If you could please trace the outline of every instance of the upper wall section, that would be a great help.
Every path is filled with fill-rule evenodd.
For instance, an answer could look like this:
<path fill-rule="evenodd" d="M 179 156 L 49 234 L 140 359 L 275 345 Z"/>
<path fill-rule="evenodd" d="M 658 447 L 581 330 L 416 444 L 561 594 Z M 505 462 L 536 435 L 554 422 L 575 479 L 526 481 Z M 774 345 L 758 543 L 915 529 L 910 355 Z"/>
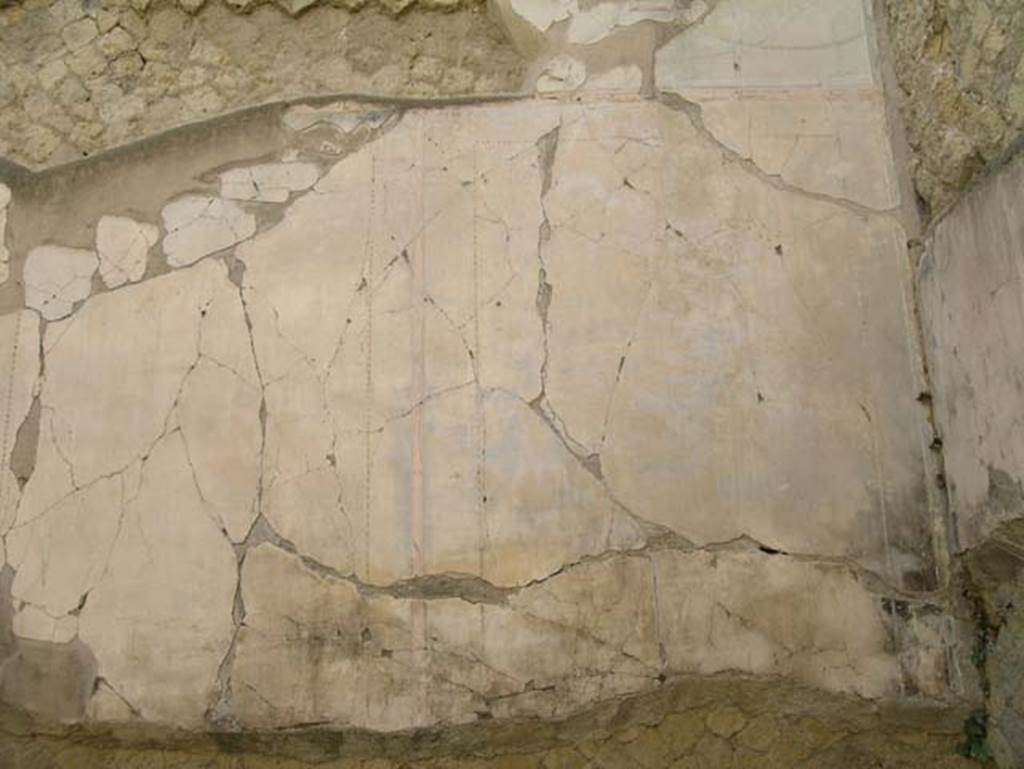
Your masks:
<path fill-rule="evenodd" d="M 113 0 L 31 0 L 6 7 L 0 1 L 0 155 L 33 169 L 59 164 L 165 130 L 258 103 L 325 93 L 352 92 L 407 96 L 460 95 L 517 91 L 524 64 L 480 4 L 426 0 L 407 10 L 399 20 L 387 12 L 405 9 L 416 0 L 383 0 L 358 12 L 326 5 L 311 8 L 308 0 L 259 5 L 253 2 Z M 442 15 L 425 9 L 441 5 L 455 9 Z M 287 14 L 309 8 L 297 18 Z M 347 7 L 365 5 L 357 0 Z"/>
<path fill-rule="evenodd" d="M 897 75 L 903 94 L 902 110 L 910 143 L 914 151 L 913 174 L 918 193 L 934 214 L 954 204 L 977 173 L 1005 153 L 1024 132 L 1024 5 L 1018 0 L 887 0 L 891 35 Z"/>

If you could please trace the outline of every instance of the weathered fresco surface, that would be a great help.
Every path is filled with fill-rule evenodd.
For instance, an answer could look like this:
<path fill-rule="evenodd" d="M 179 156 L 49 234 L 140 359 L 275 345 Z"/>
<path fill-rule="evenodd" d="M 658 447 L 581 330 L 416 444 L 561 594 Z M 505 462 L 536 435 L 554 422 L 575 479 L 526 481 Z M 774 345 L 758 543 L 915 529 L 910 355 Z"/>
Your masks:
<path fill-rule="evenodd" d="M 747 766 L 754 752 L 781 766 L 960 764 L 955 733 L 971 706 L 993 698 L 996 677 L 970 665 L 977 618 L 992 593 L 966 559 L 1012 517 L 976 496 L 979 461 L 1003 496 L 1012 493 L 1011 436 L 965 451 L 961 416 L 985 403 L 954 405 L 962 372 L 945 358 L 961 327 L 941 330 L 945 279 L 968 267 L 944 255 L 970 228 L 936 229 L 916 284 L 910 252 L 919 234 L 893 140 L 872 7 L 848 0 L 582 4 L 499 0 L 440 16 L 426 5 L 398 17 L 318 6 L 292 20 L 277 7 L 124 8 L 151 26 L 162 13 L 179 16 L 192 39 L 274 18 L 267 30 L 330 23 L 424 30 L 386 78 L 309 86 L 274 78 L 220 100 L 209 112 L 273 101 L 202 125 L 190 107 L 154 133 L 148 106 L 130 121 L 113 120 L 85 145 L 65 136 L 34 158 L 10 141 L 0 189 L 0 418 L 0 696 L 12 709 L 1 730 L 14 766 L 43 766 L 68 749 L 82 762 L 141 761 L 154 740 L 175 751 L 183 729 L 213 761 L 275 761 L 285 733 L 317 740 L 372 734 L 378 751 L 334 757 L 356 766 L 471 766 L 634 766 L 620 752 L 645 766 Z M 575 723 L 576 733 L 500 752 L 415 752 L 402 735 L 420 729 L 443 748 L 465 730 L 507 728 Z M 22 34 L 54 7 L 10 6 L 1 35 Z M 657 714 L 628 728 L 599 715 L 648 698 Z M 59 29 L 107 25 L 110 8 L 73 6 Z M 755 745 L 742 735 L 772 712 L 787 722 Z M 439 76 L 421 89 L 417 67 L 436 43 Z M 163 58 L 137 55 L 183 72 L 175 37 Z M 40 68 L 18 65 L 32 77 L 16 95 L 40 94 Z M 280 762 L 325 758 L 290 744 Z M 919 300 L 932 381 L 920 353 Z M 452 86 L 446 77 L 463 65 L 475 74 Z M 661 756 L 653 742 L 671 739 L 680 749 Z M 319 56 L 316 44 L 286 55 Z"/>

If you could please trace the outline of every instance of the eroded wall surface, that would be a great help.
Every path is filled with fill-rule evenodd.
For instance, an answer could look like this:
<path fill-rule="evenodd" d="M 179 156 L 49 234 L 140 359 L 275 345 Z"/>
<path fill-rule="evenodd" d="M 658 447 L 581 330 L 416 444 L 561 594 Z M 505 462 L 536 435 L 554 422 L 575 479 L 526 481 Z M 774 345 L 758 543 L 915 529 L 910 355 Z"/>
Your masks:
<path fill-rule="evenodd" d="M 515 99 L 399 104 L 387 99 L 302 99 L 174 133 L 47 173 L 10 173 L 4 191 L 6 282 L 0 285 L 0 351 L 4 356 L 0 527 L 4 545 L 1 693 L 6 701 L 47 719 L 237 731 L 318 726 L 389 731 L 520 717 L 551 719 L 688 676 L 740 671 L 879 701 L 946 703 L 963 692 L 952 622 L 943 605 L 945 535 L 937 504 L 904 224 L 868 5 L 832 0 L 805 9 L 783 0 L 724 0 L 712 5 L 498 3 L 493 10 L 523 58 L 529 94 Z"/>
<path fill-rule="evenodd" d="M 384 2 L 361 9 L 362 2 L 317 5 L 304 0 L 271 4 L 183 0 L 134 1 L 30 0 L 0 6 L 0 155 L 30 168 L 43 168 L 90 155 L 167 129 L 270 101 L 341 92 L 423 96 L 518 92 L 524 63 L 479 3 Z"/>
<path fill-rule="evenodd" d="M 1000 160 L 1024 134 L 1024 7 L 1016 0 L 886 0 L 896 73 L 902 90 L 901 107 L 909 140 L 914 152 L 912 172 L 918 193 L 936 217 L 957 202 L 980 173 Z"/>
<path fill-rule="evenodd" d="M 966 769 L 979 765 L 956 754 L 959 713 L 917 708 L 877 708 L 857 698 L 832 695 L 780 681 L 759 681 L 737 676 L 689 679 L 653 692 L 588 709 L 564 721 L 481 722 L 441 733 L 386 736 L 319 731 L 240 735 L 233 738 L 162 733 L 161 741 L 142 745 L 119 741 L 117 730 L 91 734 L 87 730 L 31 725 L 0 712 L 0 728 L 8 739 L 0 742 L 0 759 L 8 769 L 73 766 L 77 769 L 119 769 L 157 765 L 171 769 L 484 769 L 743 769 L 756 766 L 798 767 L 802 769 L 919 769 L 923 764 L 938 769 Z"/>

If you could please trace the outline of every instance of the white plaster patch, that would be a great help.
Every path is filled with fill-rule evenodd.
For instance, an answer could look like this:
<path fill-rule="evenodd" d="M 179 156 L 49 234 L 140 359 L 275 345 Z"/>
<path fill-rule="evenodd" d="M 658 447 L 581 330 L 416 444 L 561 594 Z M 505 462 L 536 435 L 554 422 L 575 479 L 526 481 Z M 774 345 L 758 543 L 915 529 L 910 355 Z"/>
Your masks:
<path fill-rule="evenodd" d="M 549 62 L 537 79 L 536 88 L 539 93 L 551 93 L 569 91 L 573 91 L 582 85 L 586 79 L 586 68 L 584 64 L 570 56 L 564 54 L 555 57 Z"/>
<path fill-rule="evenodd" d="M 498 0 L 499 13 L 509 26 L 512 35 L 523 48 L 536 47 L 539 40 L 546 39 L 549 44 L 559 45 L 562 41 L 561 35 L 554 28 L 557 23 L 568 20 L 568 27 L 563 40 L 572 45 L 593 45 L 603 40 L 619 28 L 627 27 L 642 21 L 671 22 L 680 19 L 690 22 L 704 11 L 703 2 L 687 4 L 683 9 L 671 0 L 607 0 L 595 3 L 572 0 Z"/>
<path fill-rule="evenodd" d="M 681 13 L 672 0 L 612 0 L 591 5 L 585 8 L 575 8 L 568 28 L 567 39 L 569 43 L 587 45 L 599 42 L 619 27 L 625 27 L 646 20 L 664 22 L 671 22 Z"/>
<path fill-rule="evenodd" d="M 207 255 L 229 247 L 253 235 L 256 229 L 255 217 L 247 213 L 234 202 L 203 195 L 187 195 L 163 207 L 162 217 L 167 234 L 163 242 L 163 249 L 171 266 L 178 267 L 188 265 Z"/>
<path fill-rule="evenodd" d="M 547 31 L 556 22 L 568 18 L 576 7 L 576 0 L 511 0 L 510 5 L 514 13 L 540 31 Z"/>
<path fill-rule="evenodd" d="M 318 169 L 314 164 L 299 162 L 267 164 L 230 170 L 221 175 L 221 195 L 225 198 L 239 200 L 253 200 L 263 202 L 285 202 L 291 193 L 307 189 L 315 183 L 319 175 Z"/>
<path fill-rule="evenodd" d="M 99 259 L 99 270 L 104 283 L 110 288 L 115 288 L 129 282 L 136 282 L 142 278 L 145 272 L 148 252 L 159 238 L 159 229 L 155 225 L 138 222 L 128 217 L 116 216 L 103 216 L 97 226 L 96 246 Z"/>
<path fill-rule="evenodd" d="M 25 300 L 28 307 L 38 310 L 44 319 L 52 321 L 65 317 L 71 313 L 76 303 L 85 299 L 90 295 L 92 287 L 92 277 L 98 267 L 98 259 L 95 251 L 47 245 L 35 248 L 28 255 L 24 268 Z"/>

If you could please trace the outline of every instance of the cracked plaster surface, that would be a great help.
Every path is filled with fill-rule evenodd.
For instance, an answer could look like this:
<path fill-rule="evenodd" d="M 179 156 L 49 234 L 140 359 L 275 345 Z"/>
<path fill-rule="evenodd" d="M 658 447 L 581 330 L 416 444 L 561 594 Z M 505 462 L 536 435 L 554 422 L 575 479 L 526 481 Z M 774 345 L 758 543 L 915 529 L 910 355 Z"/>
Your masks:
<path fill-rule="evenodd" d="M 291 193 L 307 189 L 316 182 L 319 176 L 319 169 L 314 164 L 298 162 L 264 164 L 246 168 L 234 169 L 221 175 L 221 197 L 238 200 L 253 200 L 263 202 L 285 202 Z"/>
<path fill-rule="evenodd" d="M 899 585 L 931 570 L 927 543 L 920 542 L 920 468 L 902 303 L 901 231 L 893 217 L 778 186 L 714 143 L 686 111 L 643 100 L 569 105 L 547 102 L 410 111 L 338 162 L 271 227 L 251 235 L 224 257 L 205 232 L 189 233 L 195 212 L 234 204 L 192 195 L 165 209 L 177 252 L 197 256 L 190 266 L 91 298 L 70 319 L 48 324 L 42 344 L 36 463 L 4 536 L 19 633 L 44 642 L 75 637 L 90 649 L 110 689 L 86 713 L 193 726 L 212 720 L 250 727 L 311 723 L 396 729 L 495 717 L 564 715 L 595 700 L 652 687 L 665 675 L 733 670 L 790 676 L 818 686 L 873 697 L 894 696 L 907 674 L 940 697 L 946 685 L 942 665 L 907 666 L 876 584 Z M 923 659 L 943 659 L 942 637 L 903 635 Z M 832 468 L 824 477 L 807 458 Z"/>
<path fill-rule="evenodd" d="M 672 675 L 732 672 L 790 677 L 817 687 L 875 698 L 947 695 L 959 685 L 947 664 L 948 631 L 929 599 L 938 587 L 915 350 L 907 301 L 910 280 L 886 134 L 858 128 L 877 119 L 862 9 L 828 3 L 767 48 L 747 38 L 754 18 L 779 15 L 775 0 L 722 0 L 660 51 L 656 68 L 657 99 L 625 94 L 416 109 L 347 103 L 291 106 L 281 114 L 293 142 L 281 159 L 202 176 L 221 189 L 189 192 L 163 205 L 164 253 L 174 270 L 141 268 L 140 280 L 91 297 L 70 317 L 45 324 L 41 342 L 25 329 L 25 362 L 11 385 L 4 448 L 16 480 L 1 520 L 17 633 L 29 642 L 82 644 L 94 655 L 98 678 L 84 718 L 234 729 L 320 725 L 392 730 L 495 718 L 562 716 L 598 700 L 653 688 Z M 837 124 L 885 171 L 877 178 L 831 149 Z M 736 80 L 737 50 L 758 61 L 768 81 Z M 797 78 L 810 61 L 836 76 L 827 90 Z M 837 92 L 845 115 L 828 123 Z"/>
<path fill-rule="evenodd" d="M 256 230 L 255 218 L 232 201 L 203 195 L 188 195 L 165 206 L 161 214 L 166 232 L 162 245 L 168 264 L 177 267 L 188 265 L 209 254 L 229 247 L 251 236 Z"/>
<path fill-rule="evenodd" d="M 92 278 L 99 264 L 96 251 L 48 245 L 35 248 L 26 258 L 23 275 L 26 305 L 36 310 L 48 321 L 57 320 L 70 315 L 75 305 L 88 297 L 92 291 Z"/>
<path fill-rule="evenodd" d="M 799 5 L 782 0 L 722 0 L 701 22 L 682 31 L 656 52 L 655 79 L 657 89 L 676 94 L 699 106 L 704 126 L 715 138 L 768 173 L 801 188 L 848 199 L 876 210 L 891 210 L 899 203 L 893 157 L 889 146 L 884 97 L 874 73 L 872 21 L 868 2 L 835 0 Z"/>
<path fill-rule="evenodd" d="M 129 282 L 136 282 L 141 279 L 146 269 L 148 252 L 155 244 L 159 237 L 159 230 L 155 225 L 139 222 L 127 217 L 115 216 L 105 216 L 97 223 L 96 248 L 99 259 L 99 272 L 107 288 L 115 288 Z"/>
<path fill-rule="evenodd" d="M 760 553 L 684 553 L 664 550 L 645 557 L 620 556 L 575 568 L 512 596 L 507 603 L 475 605 L 462 600 L 407 601 L 384 596 L 363 596 L 350 582 L 313 573 L 295 556 L 264 543 L 248 553 L 242 575 L 242 595 L 246 611 L 232 677 L 236 714 L 246 725 L 275 726 L 285 723 L 326 723 L 390 731 L 416 725 L 470 720 L 481 711 L 497 717 L 532 715 L 561 718 L 586 704 L 645 687 L 664 670 L 781 672 L 872 697 L 887 691 L 897 674 L 895 660 L 885 652 L 885 623 L 877 603 L 845 570 L 776 559 Z M 771 618 L 784 611 L 792 620 L 784 629 Z M 842 602 L 847 614 L 830 611 L 835 601 Z M 350 682 L 344 690 L 332 685 L 337 679 Z M 565 657 L 573 659 L 574 670 L 565 668 Z"/>

